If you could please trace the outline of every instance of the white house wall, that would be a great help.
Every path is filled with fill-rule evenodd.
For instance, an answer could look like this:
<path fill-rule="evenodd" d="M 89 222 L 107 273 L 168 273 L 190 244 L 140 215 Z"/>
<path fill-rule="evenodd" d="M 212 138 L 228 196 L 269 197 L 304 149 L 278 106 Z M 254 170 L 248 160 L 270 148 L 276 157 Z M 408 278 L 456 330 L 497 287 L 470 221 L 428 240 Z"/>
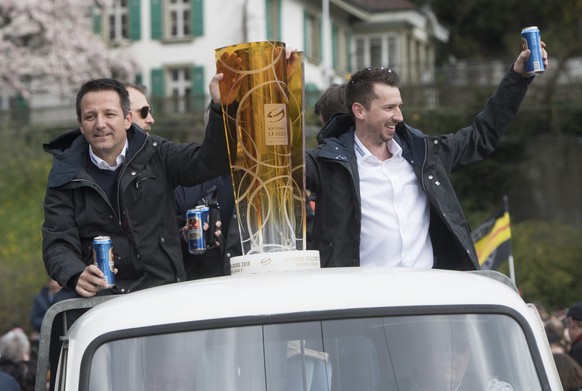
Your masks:
<path fill-rule="evenodd" d="M 204 26 L 203 35 L 178 41 L 153 40 L 151 28 L 151 0 L 141 0 L 140 40 L 136 41 L 129 41 L 113 50 L 128 50 L 138 65 L 142 83 L 152 87 L 152 70 L 181 66 L 204 67 L 204 85 L 207 86 L 215 72 L 214 49 L 247 41 L 267 41 L 266 0 L 204 0 Z M 351 36 L 351 41 L 347 46 L 350 51 L 345 57 L 351 59 L 351 63 L 335 73 L 324 70 L 324 59 L 313 62 L 306 58 L 304 69 L 305 83 L 320 90 L 324 90 L 332 82 L 344 82 L 355 62 L 355 38 L 359 36 L 383 34 L 398 35 L 401 61 L 409 61 L 411 40 L 415 40 L 431 48 L 434 37 L 429 30 L 440 28 L 433 19 L 428 19 L 421 11 L 407 11 L 373 14 L 357 10 L 344 1 L 330 0 L 330 26 L 336 26 L 346 36 Z M 306 10 L 322 20 L 322 3 L 318 0 L 281 0 L 281 40 L 289 47 L 304 51 L 305 17 Z M 406 69 L 400 69 L 405 82 L 411 73 Z M 46 105 L 46 101 L 40 99 L 30 107 Z M 242 21 L 246 14 L 246 26 Z M 106 27 L 102 35 L 107 37 Z M 322 44 L 331 45 L 330 41 Z M 320 55 L 325 56 L 325 49 Z M 428 57 L 434 57 L 430 52 Z"/>

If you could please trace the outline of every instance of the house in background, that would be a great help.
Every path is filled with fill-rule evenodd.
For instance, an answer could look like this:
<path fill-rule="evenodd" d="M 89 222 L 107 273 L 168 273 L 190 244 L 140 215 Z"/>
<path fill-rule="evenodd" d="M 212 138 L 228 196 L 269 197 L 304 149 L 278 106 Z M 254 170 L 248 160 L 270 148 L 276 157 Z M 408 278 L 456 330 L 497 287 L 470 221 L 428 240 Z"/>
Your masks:
<path fill-rule="evenodd" d="M 115 50 L 116 45 L 131 52 L 139 67 L 137 81 L 148 86 L 153 101 L 164 101 L 164 112 L 186 112 L 202 110 L 208 102 L 207 86 L 215 72 L 214 49 L 243 42 L 271 40 L 285 42 L 287 46 L 303 51 L 305 55 L 304 74 L 308 104 L 333 82 L 344 82 L 353 71 L 368 66 L 387 66 L 398 70 L 404 84 L 430 83 L 434 77 L 436 41 L 447 42 L 449 32 L 441 25 L 430 10 L 419 8 L 406 0 L 115 0 L 113 6 L 94 18 L 94 30 L 103 36 Z"/>
<path fill-rule="evenodd" d="M 308 111 L 331 82 L 343 83 L 353 71 L 369 66 L 392 67 L 399 72 L 404 85 L 430 84 L 434 80 L 436 43 L 448 41 L 448 30 L 441 25 L 430 10 L 418 7 L 407 0 L 110 0 L 110 6 L 93 11 L 93 30 L 103 38 L 114 53 L 131 57 L 138 66 L 136 81 L 148 87 L 157 120 L 164 117 L 180 118 L 179 114 L 201 114 L 209 101 L 208 85 L 216 70 L 214 52 L 217 48 L 244 42 L 271 40 L 285 42 L 287 46 L 304 52 L 305 105 Z M 13 126 L 74 126 L 76 122 L 73 105 L 74 97 L 35 94 L 29 101 L 11 99 L 10 92 L 4 91 L 0 93 L 0 110 Z"/>

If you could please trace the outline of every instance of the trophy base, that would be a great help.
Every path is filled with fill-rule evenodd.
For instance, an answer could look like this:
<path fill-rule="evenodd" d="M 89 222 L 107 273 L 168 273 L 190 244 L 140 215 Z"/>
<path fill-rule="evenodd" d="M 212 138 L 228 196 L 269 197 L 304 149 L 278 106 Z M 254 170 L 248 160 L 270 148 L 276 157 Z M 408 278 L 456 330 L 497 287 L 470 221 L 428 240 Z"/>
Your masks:
<path fill-rule="evenodd" d="M 290 271 L 320 269 L 319 251 L 315 250 L 297 251 L 296 250 L 287 251 L 263 253 L 231 257 L 230 264 L 231 275 L 238 274 L 258 274 L 272 272 L 279 272 Z"/>

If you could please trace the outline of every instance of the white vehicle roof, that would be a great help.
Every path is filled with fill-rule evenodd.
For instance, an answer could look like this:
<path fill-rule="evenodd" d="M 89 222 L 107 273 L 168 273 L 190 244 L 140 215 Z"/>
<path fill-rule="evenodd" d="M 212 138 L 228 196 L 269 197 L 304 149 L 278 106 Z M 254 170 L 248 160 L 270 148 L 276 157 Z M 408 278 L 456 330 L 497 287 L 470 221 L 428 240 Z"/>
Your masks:
<path fill-rule="evenodd" d="M 427 270 L 400 268 L 377 269 L 355 268 L 328 268 L 308 271 L 239 275 L 184 282 L 138 291 L 101 304 L 73 325 L 70 336 L 80 343 L 85 340 L 89 343 L 93 336 L 124 329 L 193 321 L 304 312 L 386 307 L 488 305 L 511 307 L 525 316 L 532 315 L 521 298 L 510 286 L 491 278 L 473 273 L 431 269 Z M 107 321 L 96 322 L 95 317 Z"/>
<path fill-rule="evenodd" d="M 533 325 L 533 337 L 537 345 L 545 349 L 541 358 L 545 368 L 555 368 L 552 359 L 540 319 L 534 308 L 526 304 L 511 285 L 475 272 L 467 272 L 397 268 L 377 269 L 355 268 L 329 268 L 316 270 L 258 274 L 245 274 L 179 283 L 148 289 L 117 297 L 96 306 L 75 322 L 67 335 L 69 356 L 67 361 L 68 385 L 77 384 L 80 364 L 84 351 L 100 336 L 125 330 L 142 330 L 163 325 L 241 319 L 256 319 L 257 323 L 263 323 L 267 317 L 287 316 L 301 314 L 307 320 L 309 314 L 327 312 L 348 312 L 352 310 L 382 309 L 401 314 L 409 310 L 411 314 L 433 313 L 438 309 L 445 312 L 466 311 L 505 313 L 518 319 L 521 324 Z"/>

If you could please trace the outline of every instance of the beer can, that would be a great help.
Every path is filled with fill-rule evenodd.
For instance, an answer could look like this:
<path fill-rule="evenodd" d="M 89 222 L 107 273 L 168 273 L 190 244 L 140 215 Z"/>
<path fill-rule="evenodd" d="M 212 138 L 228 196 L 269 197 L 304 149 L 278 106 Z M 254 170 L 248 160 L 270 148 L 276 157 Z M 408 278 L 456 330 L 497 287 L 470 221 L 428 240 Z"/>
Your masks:
<path fill-rule="evenodd" d="M 203 226 L 204 220 L 204 213 L 199 209 L 194 208 L 188 210 L 186 215 L 188 231 L 187 238 L 188 236 L 188 246 L 190 254 L 199 254 L 204 253 L 206 248 L 204 234 Z"/>
<path fill-rule="evenodd" d="M 530 49 L 531 53 L 525 64 L 525 69 L 528 75 L 533 75 L 543 73 L 545 70 L 544 61 L 542 55 L 540 29 L 536 26 L 531 26 L 522 29 L 521 34 L 522 42 L 526 49 Z"/>
<path fill-rule="evenodd" d="M 115 285 L 114 260 L 112 241 L 109 236 L 96 236 L 93 241 L 93 258 L 94 262 L 104 274 L 104 278 L 108 285 L 108 287 L 112 287 Z"/>

